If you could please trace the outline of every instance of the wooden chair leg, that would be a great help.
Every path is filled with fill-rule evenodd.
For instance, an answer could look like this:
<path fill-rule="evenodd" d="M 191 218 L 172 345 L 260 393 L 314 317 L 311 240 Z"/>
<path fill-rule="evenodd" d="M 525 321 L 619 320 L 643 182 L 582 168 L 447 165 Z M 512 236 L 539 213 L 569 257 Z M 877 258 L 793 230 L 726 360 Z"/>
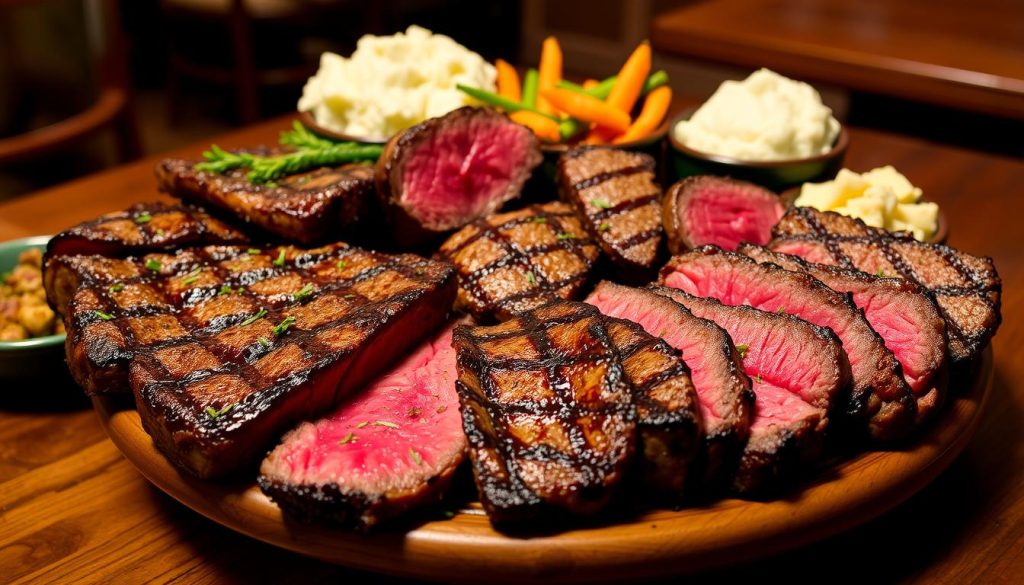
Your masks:
<path fill-rule="evenodd" d="M 255 57 L 251 37 L 250 22 L 243 10 L 239 9 L 233 11 L 231 18 L 231 32 L 235 62 L 236 83 L 239 100 L 239 112 L 242 122 L 248 124 L 259 120 L 258 85 L 255 64 Z"/>

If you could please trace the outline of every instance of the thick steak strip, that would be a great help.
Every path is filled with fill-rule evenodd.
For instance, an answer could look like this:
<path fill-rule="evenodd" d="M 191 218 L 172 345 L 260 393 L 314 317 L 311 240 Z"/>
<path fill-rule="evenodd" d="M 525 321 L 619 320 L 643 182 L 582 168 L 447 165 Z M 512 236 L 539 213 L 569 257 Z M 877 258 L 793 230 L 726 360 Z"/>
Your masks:
<path fill-rule="evenodd" d="M 743 355 L 742 362 L 747 375 L 751 377 L 756 398 L 754 419 L 750 429 L 750 436 L 733 483 L 734 488 L 743 494 L 771 488 L 788 479 L 803 465 L 815 459 L 819 454 L 830 411 L 850 382 L 850 366 L 839 340 L 829 329 L 813 325 L 790 315 L 764 312 L 747 306 L 728 306 L 710 298 L 695 297 L 667 287 L 653 287 L 654 291 L 682 304 L 694 314 L 714 321 L 728 332 Z"/>
<path fill-rule="evenodd" d="M 833 266 L 809 263 L 796 256 L 773 252 L 764 247 L 745 244 L 739 247 L 739 252 L 760 262 L 769 262 L 790 270 L 808 273 L 836 291 L 850 293 L 854 302 L 863 312 L 870 325 L 883 339 L 887 348 L 891 350 L 901 365 L 904 376 L 917 401 L 918 420 L 926 419 L 940 405 L 945 394 L 948 375 L 946 364 L 946 331 L 945 322 L 929 293 L 914 282 L 898 278 L 880 278 L 860 271 Z"/>
<path fill-rule="evenodd" d="M 558 184 L 561 197 L 573 205 L 585 223 L 587 229 L 599 243 L 606 255 L 628 275 L 642 275 L 652 271 L 656 262 L 663 233 L 661 218 L 661 190 L 655 179 L 655 160 L 648 155 L 615 148 L 589 147 L 576 147 L 560 157 L 558 165 Z"/>
<path fill-rule="evenodd" d="M 249 169 L 239 168 L 221 175 L 195 170 L 196 161 L 177 159 L 165 159 L 156 166 L 157 183 L 161 190 L 186 201 L 224 209 L 246 223 L 251 223 L 271 233 L 296 242 L 307 244 L 336 236 L 365 217 L 368 203 L 372 201 L 374 186 L 374 169 L 372 165 L 354 164 L 330 168 L 323 168 L 287 176 L 273 182 L 254 184 L 245 177 Z M 259 150 L 253 154 L 269 154 L 269 150 Z"/>
<path fill-rule="evenodd" d="M 262 462 L 258 485 L 287 512 L 305 521 L 328 520 L 349 527 L 366 528 L 411 509 L 440 500 L 465 452 L 466 444 L 455 386 L 456 374 L 455 351 L 451 344 L 453 327 L 448 327 L 420 344 L 415 351 L 328 416 L 312 422 L 304 422 L 284 436 L 280 444 Z"/>
<path fill-rule="evenodd" d="M 692 381 L 699 398 L 700 417 L 703 424 L 702 445 L 695 463 L 696 483 L 708 486 L 717 485 L 730 478 L 749 435 L 749 429 L 754 410 L 754 395 L 749 378 L 744 374 L 739 355 L 727 333 L 711 321 L 695 316 L 682 305 L 650 290 L 634 288 L 602 281 L 585 301 L 595 306 L 604 314 L 632 321 L 640 325 L 650 334 L 660 337 L 680 352 L 691 373 Z"/>
<path fill-rule="evenodd" d="M 458 271 L 459 289 L 455 308 L 472 313 L 477 319 L 506 318 L 517 312 L 539 306 L 556 299 L 573 299 L 587 282 L 599 252 L 596 244 L 583 229 L 569 206 L 558 201 L 479 219 L 452 235 L 440 248 L 438 256 L 453 263 Z"/>
<path fill-rule="evenodd" d="M 662 283 L 694 295 L 715 298 L 728 305 L 746 305 L 772 312 L 786 312 L 814 324 L 831 328 L 841 340 L 852 367 L 853 387 L 846 409 L 848 415 L 867 424 L 870 436 L 877 440 L 892 440 L 903 436 L 913 428 L 916 412 L 915 404 L 898 362 L 847 295 L 834 291 L 809 275 L 790 271 L 770 264 L 760 264 L 742 255 L 707 246 L 673 257 L 662 270 Z"/>
<path fill-rule="evenodd" d="M 933 294 L 947 324 L 950 357 L 957 364 L 972 360 L 986 346 L 1001 322 L 1001 281 L 991 258 L 973 256 L 944 245 L 922 243 L 905 234 L 896 234 L 869 227 L 859 220 L 831 212 L 821 212 L 812 208 L 794 207 L 788 211 L 773 230 L 773 239 L 769 246 L 772 250 L 799 256 L 811 262 L 836 265 L 878 275 L 902 277 L 917 283 Z"/>
<path fill-rule="evenodd" d="M 784 207 L 776 193 L 747 182 L 716 176 L 705 175 L 689 177 L 674 184 L 665 195 L 663 203 L 663 217 L 669 249 L 672 253 L 681 253 L 687 249 L 709 244 L 716 245 L 724 249 L 733 250 L 742 242 L 765 244 L 771 239 L 771 229 L 784 213 Z"/>

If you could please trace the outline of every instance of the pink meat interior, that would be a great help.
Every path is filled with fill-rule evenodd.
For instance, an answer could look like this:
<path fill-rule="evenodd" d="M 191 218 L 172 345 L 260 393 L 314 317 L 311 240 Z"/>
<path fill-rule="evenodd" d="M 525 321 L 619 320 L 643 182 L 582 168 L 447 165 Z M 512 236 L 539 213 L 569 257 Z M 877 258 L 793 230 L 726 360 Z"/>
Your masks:
<path fill-rule="evenodd" d="M 828 251 L 824 243 L 812 241 L 790 240 L 779 242 L 770 246 L 772 250 L 777 252 L 795 255 L 801 257 L 809 262 L 830 265 L 835 265 L 836 263 L 832 256 Z"/>
<path fill-rule="evenodd" d="M 783 215 L 784 209 L 778 197 L 771 193 L 726 181 L 694 186 L 686 204 L 679 208 L 681 225 L 685 225 L 692 247 L 710 244 L 729 250 L 735 250 L 739 243 L 746 242 L 762 245 L 767 244 L 771 237 L 771 229 Z"/>
<path fill-rule="evenodd" d="M 864 310 L 865 316 L 872 327 L 883 339 L 886 347 L 890 349 L 901 364 L 905 378 L 915 394 L 926 389 L 933 375 L 932 365 L 941 360 L 941 356 L 933 355 L 933 351 L 944 350 L 944 345 L 922 343 L 922 335 L 927 327 L 933 327 L 929 323 L 918 321 L 919 313 L 907 309 L 892 301 L 892 296 L 873 294 L 869 291 L 858 292 L 854 291 L 853 296 L 854 303 Z M 933 335 L 940 335 L 940 331 L 933 331 Z"/>

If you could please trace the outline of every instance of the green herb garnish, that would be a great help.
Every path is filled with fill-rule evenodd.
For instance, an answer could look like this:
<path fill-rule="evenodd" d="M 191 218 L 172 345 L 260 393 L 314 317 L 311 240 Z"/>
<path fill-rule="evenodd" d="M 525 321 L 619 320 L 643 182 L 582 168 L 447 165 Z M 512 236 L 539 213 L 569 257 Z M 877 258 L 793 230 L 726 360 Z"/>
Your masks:
<path fill-rule="evenodd" d="M 228 404 L 218 411 L 211 406 L 206 407 L 205 411 L 207 415 L 211 418 L 215 420 L 230 410 L 235 404 Z"/>
<path fill-rule="evenodd" d="M 735 347 L 741 358 L 741 359 L 745 358 L 749 348 L 748 344 L 740 344 Z"/>
<path fill-rule="evenodd" d="M 299 121 L 295 120 L 291 131 L 281 131 L 279 138 L 280 145 L 290 146 L 300 149 L 320 149 L 332 147 L 338 143 L 322 138 L 311 132 L 304 126 Z"/>
<path fill-rule="evenodd" d="M 109 287 L 109 292 L 114 293 L 120 292 L 124 290 L 125 286 L 123 283 L 116 283 Z"/>
<path fill-rule="evenodd" d="M 273 265 L 278 266 L 284 266 L 285 263 L 286 251 L 282 248 L 279 253 L 278 257 L 273 261 Z"/>
<path fill-rule="evenodd" d="M 344 295 L 345 300 L 346 299 L 350 299 L 355 298 L 356 295 L 351 293 Z"/>
<path fill-rule="evenodd" d="M 271 341 L 264 337 L 259 337 L 257 341 L 261 346 L 265 348 L 269 348 L 271 345 Z"/>
<path fill-rule="evenodd" d="M 369 425 L 370 424 L 369 421 L 362 421 L 356 425 L 356 428 L 359 429 L 363 428 Z"/>
<path fill-rule="evenodd" d="M 199 267 L 190 272 L 187 276 L 183 281 L 183 284 L 190 285 L 196 282 L 199 278 L 199 273 L 202 271 Z"/>
<path fill-rule="evenodd" d="M 534 223 L 542 224 L 547 222 L 548 218 L 546 217 L 536 217 L 531 221 Z"/>
<path fill-rule="evenodd" d="M 763 381 L 761 373 L 758 373 L 755 377 L 755 382 L 761 384 Z"/>
<path fill-rule="evenodd" d="M 878 273 L 877 271 L 876 276 L 882 278 L 886 277 L 886 273 L 884 269 L 883 268 L 879 268 Z"/>
<path fill-rule="evenodd" d="M 576 237 L 572 234 L 570 233 L 561 233 L 557 235 L 556 239 L 560 241 L 571 239 L 573 239 Z"/>
<path fill-rule="evenodd" d="M 336 263 L 336 268 L 340 270 L 344 269 L 346 267 L 347 263 L 344 259 L 340 260 Z"/>
<path fill-rule="evenodd" d="M 250 255 L 256 255 L 260 253 L 260 250 L 257 248 L 249 248 L 246 252 Z"/>
<path fill-rule="evenodd" d="M 595 198 L 590 200 L 590 203 L 595 207 L 602 209 L 608 209 L 612 207 L 609 202 L 605 200 Z"/>
<path fill-rule="evenodd" d="M 780 314 L 786 314 L 786 308 L 785 306 L 781 306 L 777 309 L 776 309 L 775 313 Z"/>
<path fill-rule="evenodd" d="M 343 445 L 354 441 L 356 438 L 355 433 L 350 432 L 342 438 L 338 443 L 338 445 Z"/>
<path fill-rule="evenodd" d="M 450 510 L 444 510 L 443 513 L 444 517 L 450 519 L 454 517 L 456 513 Z"/>
<path fill-rule="evenodd" d="M 135 222 L 138 224 L 144 224 L 149 222 L 153 219 L 152 215 L 148 212 L 144 212 L 135 217 Z"/>
<path fill-rule="evenodd" d="M 222 174 L 231 170 L 244 167 L 250 169 L 245 178 L 256 184 L 271 182 L 282 177 L 321 167 L 337 166 L 345 163 L 363 161 L 375 161 L 383 151 L 383 145 L 365 145 L 352 142 L 317 145 L 315 148 L 300 148 L 299 150 L 267 157 L 243 153 L 228 152 L 214 144 L 203 155 L 205 161 L 194 166 L 198 171 Z"/>
<path fill-rule="evenodd" d="M 261 308 L 257 313 L 244 320 L 239 326 L 244 327 L 252 324 L 266 316 L 268 312 L 266 309 Z"/>
<path fill-rule="evenodd" d="M 607 231 L 611 228 L 611 224 L 607 222 L 604 222 L 598 226 L 598 230 L 602 232 Z"/>
<path fill-rule="evenodd" d="M 101 320 L 108 321 L 113 319 L 114 317 L 113 315 L 99 310 L 96 310 L 92 312 L 97 315 Z"/>
<path fill-rule="evenodd" d="M 218 292 L 218 296 L 228 295 L 232 293 L 234 291 L 233 290 L 229 285 L 225 284 L 220 287 L 220 288 Z"/>
<path fill-rule="evenodd" d="M 422 465 L 423 461 L 421 455 L 417 451 L 410 447 L 409 452 L 412 459 L 417 465 Z"/>
<path fill-rule="evenodd" d="M 293 300 L 300 301 L 305 299 L 312 295 L 314 291 L 314 286 L 310 283 L 306 283 L 300 290 L 293 294 Z"/>
<path fill-rule="evenodd" d="M 398 424 L 392 422 L 379 420 L 372 423 L 376 426 L 381 426 L 389 428 L 400 428 Z"/>
<path fill-rule="evenodd" d="M 275 181 L 269 181 L 264 184 L 264 185 L 269 188 L 275 189 L 279 187 L 279 184 Z"/>
<path fill-rule="evenodd" d="M 284 319 L 277 325 L 272 328 L 272 332 L 275 336 L 279 336 L 286 332 L 296 321 L 296 318 L 293 316 L 289 316 Z"/>
<path fill-rule="evenodd" d="M 162 267 L 161 261 L 154 259 L 150 259 L 146 261 L 145 266 L 148 269 L 152 271 L 160 271 Z"/>
<path fill-rule="evenodd" d="M 537 283 L 536 278 L 533 272 L 531 271 L 530 271 L 526 273 L 527 279 L 530 284 L 535 284 Z"/>

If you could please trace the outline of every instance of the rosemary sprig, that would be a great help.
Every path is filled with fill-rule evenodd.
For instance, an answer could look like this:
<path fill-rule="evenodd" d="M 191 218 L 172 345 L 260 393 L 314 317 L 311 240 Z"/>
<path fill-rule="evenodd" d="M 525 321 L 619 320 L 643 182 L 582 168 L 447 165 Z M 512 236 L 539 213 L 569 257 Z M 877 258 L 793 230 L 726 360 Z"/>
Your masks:
<path fill-rule="evenodd" d="M 288 131 L 281 131 L 279 141 L 281 145 L 291 146 L 297 149 L 319 149 L 328 148 L 338 143 L 318 136 L 311 132 L 298 121 L 294 120 L 292 130 Z"/>
<path fill-rule="evenodd" d="M 259 184 L 270 182 L 279 178 L 319 167 L 332 166 L 361 161 L 375 161 L 383 151 L 382 145 L 364 145 L 352 142 L 346 143 L 331 143 L 312 148 L 303 147 L 295 151 L 267 157 L 241 152 L 228 152 L 214 144 L 203 154 L 205 161 L 196 165 L 196 170 L 219 174 L 244 167 L 249 169 L 247 180 Z"/>

